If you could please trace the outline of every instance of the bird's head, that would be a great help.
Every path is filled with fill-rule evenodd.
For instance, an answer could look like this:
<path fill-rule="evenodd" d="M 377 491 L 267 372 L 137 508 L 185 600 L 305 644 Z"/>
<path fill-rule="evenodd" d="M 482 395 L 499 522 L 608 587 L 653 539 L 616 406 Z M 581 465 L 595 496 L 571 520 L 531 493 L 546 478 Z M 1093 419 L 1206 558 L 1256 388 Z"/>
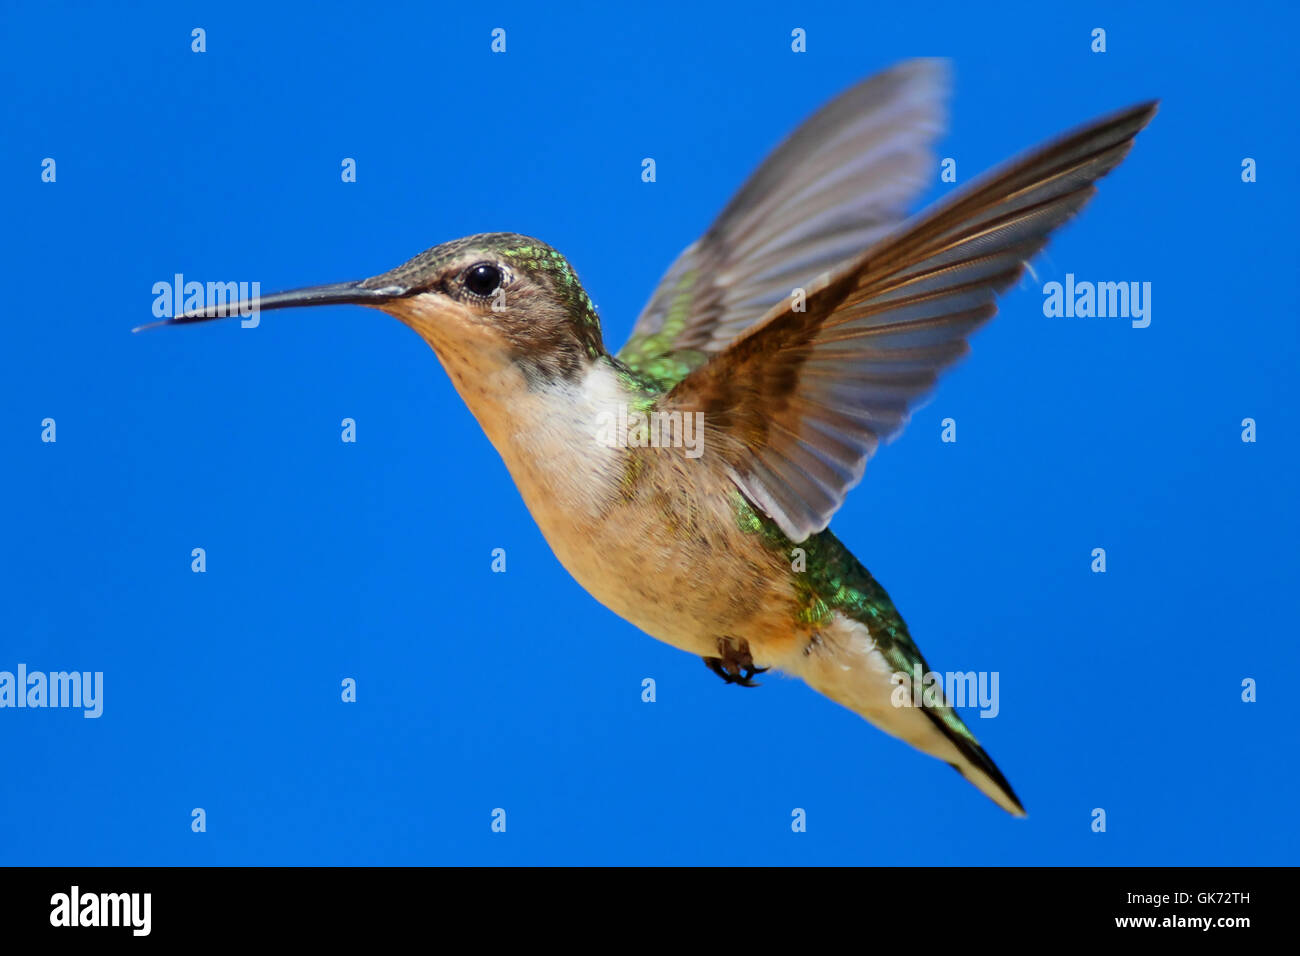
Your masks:
<path fill-rule="evenodd" d="M 529 386 L 579 378 L 605 352 L 597 313 L 577 276 L 562 255 L 541 241 L 510 232 L 478 235 L 441 244 L 380 275 L 358 281 L 310 287 L 272 294 L 239 305 L 244 312 L 340 304 L 365 305 L 391 314 L 420 334 L 435 350 L 454 378 L 518 371 Z M 193 310 L 157 324 L 186 324 L 238 314 L 239 308 L 232 304 Z"/>

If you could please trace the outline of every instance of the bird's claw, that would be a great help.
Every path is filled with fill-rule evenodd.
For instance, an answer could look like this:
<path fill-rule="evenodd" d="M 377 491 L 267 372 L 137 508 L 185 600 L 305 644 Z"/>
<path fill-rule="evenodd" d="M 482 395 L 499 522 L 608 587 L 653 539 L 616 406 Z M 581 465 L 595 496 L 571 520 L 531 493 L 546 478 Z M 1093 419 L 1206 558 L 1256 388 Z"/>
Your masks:
<path fill-rule="evenodd" d="M 718 644 L 720 657 L 704 657 L 703 661 L 710 670 L 729 684 L 735 684 L 745 687 L 755 687 L 760 686 L 751 679 L 756 675 L 766 672 L 769 668 L 755 666 L 747 642 L 743 640 L 736 642 L 729 639 L 719 639 Z"/>

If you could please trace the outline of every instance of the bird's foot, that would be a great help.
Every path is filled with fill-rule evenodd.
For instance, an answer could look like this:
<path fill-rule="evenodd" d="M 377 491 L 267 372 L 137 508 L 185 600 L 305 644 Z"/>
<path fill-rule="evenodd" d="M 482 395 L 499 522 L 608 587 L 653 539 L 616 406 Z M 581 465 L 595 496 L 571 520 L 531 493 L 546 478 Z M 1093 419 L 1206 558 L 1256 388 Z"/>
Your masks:
<path fill-rule="evenodd" d="M 719 657 L 704 657 L 703 660 L 707 667 L 727 683 L 747 687 L 761 686 L 751 679 L 756 675 L 766 672 L 769 668 L 755 667 L 747 641 L 743 640 L 737 641 L 728 638 L 718 639 Z"/>

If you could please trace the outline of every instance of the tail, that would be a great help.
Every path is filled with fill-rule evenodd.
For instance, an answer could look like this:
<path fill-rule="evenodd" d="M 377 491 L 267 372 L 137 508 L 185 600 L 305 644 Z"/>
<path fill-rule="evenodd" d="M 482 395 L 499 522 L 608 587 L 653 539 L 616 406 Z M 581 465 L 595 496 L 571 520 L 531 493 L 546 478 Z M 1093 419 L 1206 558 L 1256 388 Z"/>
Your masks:
<path fill-rule="evenodd" d="M 1027 813 L 1008 781 L 959 716 L 949 706 L 938 708 L 921 708 L 922 712 L 939 730 L 960 756 L 960 761 L 948 760 L 949 764 L 983 793 L 1014 816 L 1025 818 Z M 926 749 L 931 755 L 946 759 L 943 755 Z"/>
<path fill-rule="evenodd" d="M 950 765 L 988 797 L 1013 816 L 1026 817 L 1026 811 L 1009 783 L 955 711 L 945 701 L 935 706 L 926 706 L 920 689 L 912 695 L 912 674 L 929 672 L 927 665 L 904 630 L 876 640 L 864 623 L 838 613 L 822 633 L 820 642 L 797 662 L 786 662 L 782 667 L 798 674 L 813 688 L 856 713 L 881 730 Z"/>

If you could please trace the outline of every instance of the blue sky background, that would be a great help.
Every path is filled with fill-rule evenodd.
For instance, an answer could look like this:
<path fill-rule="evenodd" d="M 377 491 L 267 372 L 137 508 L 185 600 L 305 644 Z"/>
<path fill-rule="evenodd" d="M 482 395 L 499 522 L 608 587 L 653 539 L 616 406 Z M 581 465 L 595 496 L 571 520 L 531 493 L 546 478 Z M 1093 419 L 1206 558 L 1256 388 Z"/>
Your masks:
<path fill-rule="evenodd" d="M 559 11 L 552 5 L 158 4 L 121 9 L 8 4 L 0 44 L 6 336 L 0 378 L 4 574 L 0 579 L 0 669 L 104 671 L 104 717 L 57 710 L 0 710 L 0 864 L 688 863 L 1159 864 L 1296 863 L 1296 534 L 1296 17 L 1267 2 L 1233 13 L 1106 6 L 862 5 L 747 4 L 743 15 L 697 3 Z M 793 681 L 769 676 L 757 692 L 724 686 L 695 659 L 645 636 L 590 599 L 555 561 L 499 460 L 423 343 L 400 323 L 358 307 L 266 314 L 255 331 L 231 323 L 137 335 L 160 279 L 260 280 L 264 291 L 374 275 L 447 238 L 496 229 L 535 234 L 568 255 L 603 314 L 609 346 L 619 345 L 664 267 L 701 232 L 762 155 L 809 112 L 856 79 L 913 54 L 954 59 L 952 126 L 938 153 L 957 158 L 960 181 L 1098 113 L 1161 96 L 1161 113 L 1090 207 L 1034 263 L 1040 278 L 1151 281 L 1153 323 L 1043 317 L 1041 285 L 1025 280 L 898 442 L 881 452 L 833 525 L 892 594 L 933 667 L 1000 672 L 1001 714 L 972 724 L 1031 812 L 1013 821 L 954 774 Z M 507 55 L 488 52 L 495 26 L 508 29 Z M 358 159 L 358 183 L 340 182 L 342 157 Z M 790 53 L 791 28 L 807 29 L 808 53 Z M 958 443 L 939 442 L 942 418 L 958 420 Z M 1258 183 L 1240 182 L 1242 157 L 1258 160 Z M 1107 549 L 1108 573 L 1090 573 L 1092 548 Z M 340 702 L 342 678 L 358 680 L 358 703 Z M 190 52 L 192 27 L 206 28 L 208 53 Z M 1089 52 L 1095 26 L 1108 30 L 1108 53 Z M 343 417 L 358 421 L 358 443 L 339 441 Z M 190 572 L 191 548 L 207 549 L 207 573 Z M 508 573 L 489 572 L 495 547 L 508 549 Z M 42 418 L 57 419 L 57 444 L 40 442 Z M 1258 443 L 1240 441 L 1242 418 L 1258 420 Z M 1242 679 L 1258 680 L 1258 703 L 1240 702 Z M 658 182 L 640 181 L 642 157 L 657 159 Z M 808 811 L 808 833 L 791 833 L 792 808 Z M 207 810 L 207 833 L 190 832 L 192 808 Z M 490 832 L 494 807 L 508 810 L 507 833 Z M 57 159 L 57 183 L 39 180 L 45 156 Z M 657 703 L 641 702 L 642 678 L 657 680 Z M 1095 807 L 1109 814 L 1106 834 L 1089 829 Z"/>

